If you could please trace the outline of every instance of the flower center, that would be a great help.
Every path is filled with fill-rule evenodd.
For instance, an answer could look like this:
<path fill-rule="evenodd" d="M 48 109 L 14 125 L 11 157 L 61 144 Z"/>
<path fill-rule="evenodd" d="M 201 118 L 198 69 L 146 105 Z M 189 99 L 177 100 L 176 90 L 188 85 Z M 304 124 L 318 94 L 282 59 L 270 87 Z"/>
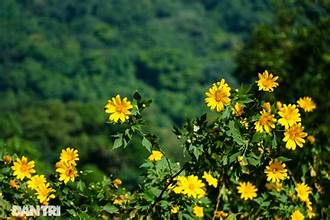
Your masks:
<path fill-rule="evenodd" d="M 125 109 L 123 105 L 117 105 L 116 107 L 116 111 L 119 113 L 124 113 Z"/>
<path fill-rule="evenodd" d="M 260 120 L 260 124 L 263 125 L 267 125 L 269 122 L 271 117 L 269 116 L 271 115 L 265 114 L 261 116 Z"/>
<path fill-rule="evenodd" d="M 267 88 L 272 86 L 272 82 L 273 84 L 272 80 L 268 79 L 270 78 L 266 78 L 262 80 L 262 82 L 263 86 Z"/>
<path fill-rule="evenodd" d="M 293 109 L 289 108 L 288 110 L 287 108 L 287 111 L 285 115 L 285 119 L 290 120 L 291 118 L 292 120 L 294 116 L 294 112 Z"/>
<path fill-rule="evenodd" d="M 225 96 L 226 98 L 226 94 L 222 90 L 218 89 L 215 93 L 215 100 L 218 102 L 222 101 Z"/>

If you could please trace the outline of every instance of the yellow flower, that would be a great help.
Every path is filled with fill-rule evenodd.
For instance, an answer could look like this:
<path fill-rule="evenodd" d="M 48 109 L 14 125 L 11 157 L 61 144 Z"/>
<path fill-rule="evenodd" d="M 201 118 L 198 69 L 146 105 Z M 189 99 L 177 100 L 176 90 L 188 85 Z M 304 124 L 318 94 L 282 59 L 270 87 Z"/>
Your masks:
<path fill-rule="evenodd" d="M 275 81 L 278 79 L 278 76 L 273 76 L 273 74 L 268 72 L 266 69 L 262 74 L 258 73 L 259 80 L 257 81 L 256 82 L 259 88 L 259 90 L 270 92 L 273 92 L 274 90 L 278 85 L 279 84 Z"/>
<path fill-rule="evenodd" d="M 41 184 L 37 189 L 37 198 L 39 199 L 40 203 L 44 205 L 48 205 L 49 200 L 55 198 L 55 195 L 51 193 L 55 192 L 55 190 L 50 187 L 48 182 L 47 184 Z"/>
<path fill-rule="evenodd" d="M 118 178 L 117 178 L 112 181 L 112 182 L 115 187 L 118 188 L 122 185 L 122 181 Z"/>
<path fill-rule="evenodd" d="M 311 218 L 315 217 L 316 214 L 313 212 L 312 203 L 308 200 L 307 202 L 306 200 L 307 212 L 307 216 L 309 219 L 313 219 Z"/>
<path fill-rule="evenodd" d="M 280 110 L 281 109 L 283 105 L 282 102 L 278 101 L 277 100 L 276 105 L 277 110 Z"/>
<path fill-rule="evenodd" d="M 282 189 L 282 183 L 280 182 L 274 182 L 276 183 L 270 182 L 272 183 L 266 183 L 265 186 L 268 190 L 277 190 L 275 191 L 280 192 Z"/>
<path fill-rule="evenodd" d="M 255 128 L 257 132 L 264 133 L 262 132 L 270 133 L 273 128 L 275 128 L 275 124 L 276 120 L 274 116 L 269 112 L 265 110 L 261 110 L 263 111 L 260 111 L 261 116 L 260 116 L 259 120 L 255 122 Z"/>
<path fill-rule="evenodd" d="M 200 180 L 199 180 L 197 176 L 191 175 L 187 177 L 181 176 L 177 177 L 177 183 L 173 190 L 175 193 L 180 194 L 180 193 L 186 195 L 190 197 L 196 198 L 200 198 L 204 197 L 206 193 L 204 189 L 204 183 Z"/>
<path fill-rule="evenodd" d="M 316 215 L 313 211 L 312 209 L 308 209 L 307 212 L 307 217 L 310 219 L 314 218 Z"/>
<path fill-rule="evenodd" d="M 204 216 L 204 214 L 203 207 L 197 206 L 197 205 L 193 208 L 193 212 L 196 217 L 200 217 L 200 218 Z"/>
<path fill-rule="evenodd" d="M 307 139 L 311 144 L 314 144 L 316 139 L 315 138 L 313 135 L 309 135 L 308 134 Z"/>
<path fill-rule="evenodd" d="M 118 197 L 114 199 L 113 204 L 118 205 L 122 205 L 124 202 L 124 200 L 120 197 Z"/>
<path fill-rule="evenodd" d="M 117 205 L 121 205 L 127 201 L 128 199 L 128 194 L 123 194 L 125 195 L 121 195 L 117 197 L 114 199 L 113 204 Z"/>
<path fill-rule="evenodd" d="M 267 166 L 266 167 L 265 171 L 264 171 L 267 176 L 267 181 L 275 182 L 279 182 L 287 178 L 287 172 L 286 165 L 280 161 L 270 161 L 269 165 Z"/>
<path fill-rule="evenodd" d="M 300 98 L 297 102 L 300 108 L 301 108 L 306 112 L 311 112 L 316 108 L 316 104 L 315 103 L 312 99 L 311 97 L 302 97 L 304 98 Z"/>
<path fill-rule="evenodd" d="M 16 181 L 16 180 L 13 179 L 9 181 L 9 184 L 11 188 L 18 189 L 19 187 L 19 186 Z"/>
<path fill-rule="evenodd" d="M 278 123 L 286 128 L 291 126 L 301 121 L 300 114 L 298 108 L 293 104 L 294 105 L 290 104 L 288 105 L 284 104 L 281 108 L 278 113 L 281 117 L 278 121 Z"/>
<path fill-rule="evenodd" d="M 213 85 L 205 94 L 206 96 L 205 101 L 208 107 L 210 107 L 210 108 L 212 112 L 215 108 L 218 112 L 220 112 L 225 108 L 223 107 L 230 104 L 230 94 L 231 89 L 225 81 L 223 78 L 221 81 L 214 84 Z"/>
<path fill-rule="evenodd" d="M 46 179 L 45 179 L 44 175 L 34 175 L 36 176 L 32 176 L 30 180 L 27 182 L 28 186 L 28 188 L 30 188 L 36 190 L 38 189 L 38 187 L 46 183 Z"/>
<path fill-rule="evenodd" d="M 5 155 L 3 158 L 4 165 L 5 164 L 10 164 L 12 161 L 12 157 L 9 155 Z"/>
<path fill-rule="evenodd" d="M 171 213 L 174 214 L 178 213 L 180 207 L 177 205 L 173 206 L 171 208 Z"/>
<path fill-rule="evenodd" d="M 72 164 L 62 163 L 62 166 L 56 169 L 56 172 L 58 172 L 60 176 L 59 180 L 64 182 L 66 184 L 70 181 L 74 182 L 76 177 L 78 176 L 78 174 L 76 168 Z"/>
<path fill-rule="evenodd" d="M 215 178 L 208 172 L 204 171 L 203 177 L 206 181 L 208 184 L 208 185 L 212 186 L 217 187 L 218 182 L 216 178 Z"/>
<path fill-rule="evenodd" d="M 244 119 L 240 120 L 241 125 L 246 129 L 248 129 L 249 125 L 249 121 L 248 123 L 247 118 L 242 118 Z"/>
<path fill-rule="evenodd" d="M 215 217 L 218 218 L 223 219 L 227 217 L 228 215 L 229 214 L 223 211 L 216 211 L 215 213 Z"/>
<path fill-rule="evenodd" d="M 35 165 L 35 163 L 34 161 L 30 161 L 30 163 L 24 155 L 21 159 L 19 158 L 18 157 L 11 168 L 15 172 L 13 173 L 18 179 L 23 180 L 25 177 L 30 178 L 32 173 L 35 173 L 35 170 L 33 169 Z"/>
<path fill-rule="evenodd" d="M 237 117 L 241 116 L 244 112 L 244 107 L 239 103 L 237 103 L 234 105 L 233 114 Z"/>
<path fill-rule="evenodd" d="M 162 159 L 163 157 L 164 156 L 162 152 L 153 150 L 151 154 L 148 158 L 150 161 L 158 161 Z"/>
<path fill-rule="evenodd" d="M 299 210 L 295 210 L 291 215 L 291 220 L 304 220 L 304 216 L 303 215 Z"/>
<path fill-rule="evenodd" d="M 237 188 L 238 192 L 242 195 L 240 197 L 245 200 L 252 199 L 257 196 L 257 190 L 255 186 L 249 182 L 240 182 L 238 187 Z"/>
<path fill-rule="evenodd" d="M 245 157 L 243 156 L 238 156 L 237 159 L 240 165 L 243 166 L 247 166 L 248 164 L 248 163 Z"/>
<path fill-rule="evenodd" d="M 263 105 L 263 109 L 268 112 L 271 112 L 271 104 L 269 102 L 265 102 Z"/>
<path fill-rule="evenodd" d="M 297 145 L 302 148 L 305 141 L 304 139 L 307 135 L 307 133 L 303 132 L 304 128 L 305 127 L 302 127 L 300 123 L 298 124 L 296 124 L 291 127 L 285 129 L 283 141 L 287 142 L 286 143 L 286 148 L 289 149 L 295 150 Z"/>
<path fill-rule="evenodd" d="M 301 201 L 305 202 L 309 201 L 309 194 L 313 193 L 312 192 L 311 188 L 306 184 L 304 183 L 298 183 L 295 188 L 296 191 L 298 196 Z"/>
<path fill-rule="evenodd" d="M 63 162 L 71 164 L 76 165 L 76 161 L 80 160 L 79 159 L 78 152 L 79 151 L 73 148 L 66 148 L 65 150 L 63 149 L 60 155 L 60 160 Z"/>
<path fill-rule="evenodd" d="M 109 114 L 110 114 L 109 119 L 111 121 L 112 121 L 116 123 L 120 120 L 122 124 L 125 121 L 130 118 L 129 117 L 131 114 L 130 108 L 131 110 L 133 107 L 130 101 L 127 100 L 127 96 L 122 99 L 121 100 L 120 95 L 116 95 L 118 96 L 112 98 L 112 100 L 108 100 L 107 104 L 105 106 L 105 112 Z"/>

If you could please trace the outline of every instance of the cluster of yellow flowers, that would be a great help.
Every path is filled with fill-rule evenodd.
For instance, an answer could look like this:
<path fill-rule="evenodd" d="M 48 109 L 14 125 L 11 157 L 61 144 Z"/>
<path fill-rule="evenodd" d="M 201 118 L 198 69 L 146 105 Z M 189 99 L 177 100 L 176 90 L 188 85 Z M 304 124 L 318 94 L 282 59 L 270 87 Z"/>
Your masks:
<path fill-rule="evenodd" d="M 41 204 L 47 205 L 50 199 L 56 198 L 54 194 L 55 190 L 51 188 L 44 175 L 31 175 L 36 172 L 34 168 L 36 162 L 32 161 L 28 161 L 28 159 L 24 156 L 20 157 L 22 158 L 17 158 L 12 167 L 11 167 L 13 171 L 13 174 L 17 179 L 22 181 L 26 178 L 28 179 L 27 184 L 28 188 L 35 190 L 37 197 L 39 200 Z M 18 189 L 19 187 L 15 180 L 11 180 L 9 184 L 13 188 L 14 188 Z"/>
<path fill-rule="evenodd" d="M 178 176 L 176 179 L 176 184 L 170 188 L 175 192 L 173 193 L 180 194 L 197 199 L 205 197 L 206 193 L 206 187 L 204 183 L 198 178 L 199 177 L 194 175 L 193 175 L 186 176 Z M 212 176 L 210 172 L 208 172 L 204 171 L 202 178 L 205 180 L 208 185 L 216 188 L 218 184 L 218 180 Z M 204 212 L 203 208 L 197 205 L 193 207 L 193 212 L 196 217 L 202 217 L 204 216 Z M 171 210 L 172 213 L 177 213 L 179 209 L 179 206 L 173 206 Z"/>
<path fill-rule="evenodd" d="M 58 172 L 60 176 L 59 179 L 59 180 L 64 182 L 66 184 L 70 181 L 74 182 L 76 177 L 78 176 L 78 173 L 76 167 L 77 163 L 75 162 L 79 160 L 78 152 L 76 149 L 70 148 L 66 148 L 65 150 L 63 149 L 60 155 L 60 161 L 57 162 L 55 166 L 56 168 L 56 172 Z"/>
<path fill-rule="evenodd" d="M 302 148 L 305 142 L 304 138 L 308 135 L 304 132 L 304 128 L 301 124 L 301 119 L 298 107 L 302 108 L 304 111 L 309 112 L 313 111 L 316 107 L 316 105 L 310 97 L 304 97 L 297 100 L 298 108 L 296 104 L 283 104 L 280 102 L 276 103 L 278 114 L 281 117 L 277 120 L 269 102 L 265 102 L 261 111 L 259 119 L 254 123 L 256 131 L 262 133 L 270 133 L 275 127 L 276 122 L 285 128 L 283 141 L 286 142 L 286 148 L 295 150 L 297 145 Z M 224 106 L 230 105 L 231 100 L 230 95 L 231 89 L 223 78 L 220 82 L 214 83 L 211 87 L 205 94 L 206 96 L 205 101 L 208 107 L 210 107 L 211 111 L 216 110 L 220 113 L 224 108 Z M 267 71 L 261 74 L 259 72 L 259 80 L 256 81 L 260 91 L 273 92 L 275 88 L 280 84 L 276 82 L 279 76 L 275 76 Z M 233 106 L 233 114 L 238 117 L 242 116 L 244 112 L 244 106 L 240 103 L 236 102 Z M 242 118 L 241 122 L 247 129 L 248 123 L 246 118 Z M 309 139 L 313 139 L 312 135 Z"/>
<path fill-rule="evenodd" d="M 302 109 L 306 112 L 312 112 L 317 106 L 309 96 L 298 99 L 297 104 L 283 104 L 279 102 L 276 103 L 276 107 L 279 118 L 274 117 L 276 113 L 269 102 L 264 102 L 259 119 L 254 122 L 255 130 L 260 133 L 270 133 L 276 127 L 276 122 L 285 128 L 283 141 L 286 142 L 285 148 L 295 150 L 296 146 L 303 147 L 307 133 L 304 132 L 304 128 L 301 124 L 301 116 L 298 107 Z M 223 78 L 221 81 L 214 84 L 211 87 L 205 94 L 206 96 L 205 101 L 208 107 L 210 107 L 211 111 L 216 110 L 220 112 L 227 106 L 231 104 L 230 91 L 232 90 Z M 288 177 L 286 165 L 280 161 L 270 161 L 264 172 L 267 176 L 267 181 L 270 182 L 265 186 L 279 191 L 282 189 L 282 181 Z M 278 77 L 267 71 L 258 74 L 259 79 L 256 81 L 259 91 L 273 92 L 275 88 L 279 86 L 278 81 L 277 83 Z M 237 189 L 240 194 L 242 199 L 247 200 L 257 197 L 257 189 L 251 182 L 239 182 Z M 308 186 L 297 184 L 296 189 L 299 198 L 306 203 L 308 210 L 308 217 L 312 217 L 315 215 L 312 211 L 311 203 L 308 199 L 308 196 L 311 190 Z M 232 106 L 233 110 L 233 114 L 237 117 L 242 117 L 244 113 L 244 107 L 241 103 L 237 102 Z M 294 211 L 291 216 L 293 220 L 298 220 L 303 219 L 303 215 L 297 210 Z M 241 118 L 241 123 L 247 130 L 249 125 L 247 118 Z M 310 134 L 307 138 L 311 143 L 315 143 L 315 137 Z"/>

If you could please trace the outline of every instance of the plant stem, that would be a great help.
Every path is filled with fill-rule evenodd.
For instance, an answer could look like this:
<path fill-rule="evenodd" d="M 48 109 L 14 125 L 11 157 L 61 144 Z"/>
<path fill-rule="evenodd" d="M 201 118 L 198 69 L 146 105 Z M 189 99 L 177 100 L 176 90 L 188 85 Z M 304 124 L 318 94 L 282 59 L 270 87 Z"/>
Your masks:
<path fill-rule="evenodd" d="M 155 200 L 153 204 L 150 207 L 148 213 L 152 210 L 159 201 L 161 201 L 163 195 L 167 189 L 173 182 L 174 179 L 185 169 L 186 169 L 186 167 L 187 163 L 185 163 L 182 167 L 177 173 L 172 176 L 171 177 L 166 185 L 159 195 Z"/>

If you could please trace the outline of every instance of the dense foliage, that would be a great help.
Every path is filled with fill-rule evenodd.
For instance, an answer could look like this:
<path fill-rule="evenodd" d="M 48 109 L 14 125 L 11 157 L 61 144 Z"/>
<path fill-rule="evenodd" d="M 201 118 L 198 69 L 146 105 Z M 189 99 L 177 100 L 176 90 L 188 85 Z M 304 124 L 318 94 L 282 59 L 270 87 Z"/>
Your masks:
<path fill-rule="evenodd" d="M 109 116 L 109 121 L 115 129 L 113 149 L 126 148 L 128 143 L 135 137 L 139 139 L 142 145 L 150 154 L 142 165 L 144 180 L 136 191 L 129 191 L 121 187 L 121 179 L 111 179 L 106 177 L 96 183 L 87 184 L 86 177 L 90 171 L 78 171 L 79 154 L 76 149 L 68 148 L 62 150 L 54 169 L 47 177 L 35 167 L 35 163 L 24 156 L 9 155 L 2 151 L 0 182 L 2 186 L 0 198 L 4 216 L 9 215 L 12 202 L 22 205 L 49 204 L 61 205 L 62 216 L 85 219 L 101 218 L 106 219 L 193 219 L 198 218 L 217 219 L 238 219 L 245 218 L 252 219 L 267 218 L 303 220 L 305 216 L 311 219 L 316 216 L 324 220 L 329 211 L 323 202 L 327 200 L 322 192 L 323 185 L 318 180 L 313 166 L 301 173 L 296 166 L 298 156 L 318 144 L 308 130 L 304 130 L 305 117 L 301 112 L 312 114 L 316 107 L 313 99 L 299 99 L 297 103 L 285 104 L 278 101 L 272 92 L 279 89 L 278 77 L 266 71 L 258 76 L 257 86 L 247 86 L 233 90 L 223 79 L 213 84 L 206 93 L 205 101 L 212 111 L 217 111 L 216 118 L 210 120 L 206 114 L 194 119 L 188 119 L 181 128 L 174 127 L 173 132 L 181 142 L 182 149 L 189 159 L 183 164 L 172 161 L 166 156 L 155 135 L 145 130 L 147 126 L 144 122 L 144 110 L 149 107 L 151 101 L 142 99 L 141 95 L 136 92 L 132 101 L 126 97 L 122 98 L 118 95 L 109 100 L 105 106 L 105 111 Z"/>
<path fill-rule="evenodd" d="M 254 30 L 249 41 L 240 54 L 238 58 L 239 67 L 236 72 L 237 77 L 243 81 L 250 81 L 254 79 L 255 72 L 265 69 L 273 71 L 279 74 L 281 83 L 286 89 L 274 91 L 282 101 L 290 102 L 295 101 L 292 97 L 299 93 L 303 95 L 310 96 L 315 100 L 318 106 L 314 115 L 305 121 L 305 126 L 313 130 L 313 133 L 317 138 L 318 145 L 310 149 L 303 154 L 299 155 L 299 162 L 297 162 L 297 166 L 303 173 L 307 166 L 311 166 L 315 168 L 319 182 L 327 183 L 329 180 L 329 175 L 330 165 L 327 161 L 330 154 L 330 148 L 329 141 L 330 131 L 329 127 L 330 121 L 330 94 L 328 90 L 330 82 L 330 76 L 329 72 L 330 64 L 330 1 L 294 1 L 290 4 L 279 1 L 280 2 L 276 12 L 277 16 L 271 25 L 262 25 Z M 330 184 L 322 184 L 326 187 L 323 191 L 328 199 L 327 202 L 329 205 L 330 191 Z M 311 161 L 307 165 L 305 161 Z"/>

